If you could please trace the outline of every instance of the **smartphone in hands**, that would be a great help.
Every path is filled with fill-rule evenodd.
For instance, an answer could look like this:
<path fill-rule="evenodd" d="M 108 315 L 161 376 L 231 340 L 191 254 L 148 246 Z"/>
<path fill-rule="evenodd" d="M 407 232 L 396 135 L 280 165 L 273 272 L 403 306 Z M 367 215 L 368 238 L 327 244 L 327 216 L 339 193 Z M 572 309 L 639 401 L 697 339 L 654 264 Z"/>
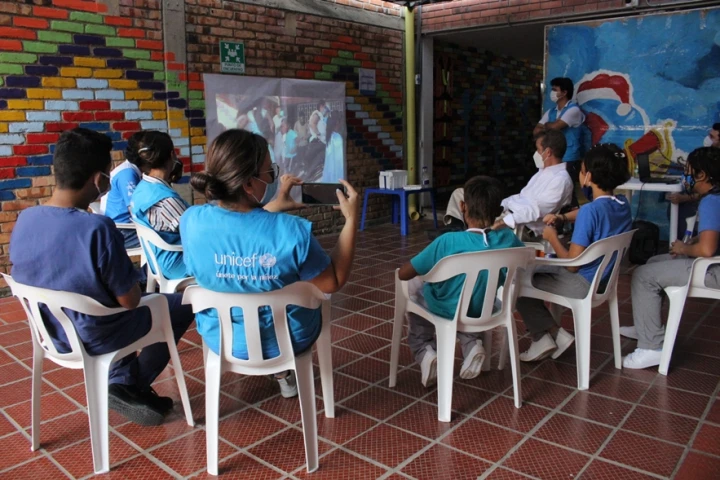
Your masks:
<path fill-rule="evenodd" d="M 305 183 L 301 185 L 302 193 L 302 203 L 306 205 L 339 205 L 336 191 L 340 190 L 346 196 L 345 187 L 339 183 Z"/>

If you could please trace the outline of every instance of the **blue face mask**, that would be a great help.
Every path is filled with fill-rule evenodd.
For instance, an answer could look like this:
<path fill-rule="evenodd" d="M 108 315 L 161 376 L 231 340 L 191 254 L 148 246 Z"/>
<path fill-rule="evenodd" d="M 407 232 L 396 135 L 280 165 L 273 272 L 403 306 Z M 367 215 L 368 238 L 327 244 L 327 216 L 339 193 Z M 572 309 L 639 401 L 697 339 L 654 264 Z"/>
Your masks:
<path fill-rule="evenodd" d="M 261 182 L 266 184 L 266 189 L 262 199 L 258 200 L 253 194 L 253 198 L 257 201 L 263 206 L 270 202 L 275 195 L 277 191 L 278 187 L 278 179 L 275 175 L 272 182 L 268 183 L 258 177 L 255 177 Z"/>
<path fill-rule="evenodd" d="M 693 175 L 689 174 L 684 174 L 683 177 L 683 183 L 685 190 L 686 194 L 692 194 L 696 182 Z"/>

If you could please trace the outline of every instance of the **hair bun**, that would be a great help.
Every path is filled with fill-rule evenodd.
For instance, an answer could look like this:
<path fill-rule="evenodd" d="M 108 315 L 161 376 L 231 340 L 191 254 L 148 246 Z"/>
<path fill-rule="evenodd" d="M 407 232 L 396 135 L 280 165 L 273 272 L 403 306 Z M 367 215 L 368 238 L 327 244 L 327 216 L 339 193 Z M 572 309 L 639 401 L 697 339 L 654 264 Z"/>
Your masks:
<path fill-rule="evenodd" d="M 201 193 L 210 200 L 221 200 L 228 195 L 224 184 L 218 180 L 215 176 L 205 171 L 203 171 L 193 174 L 190 181 L 192 188 Z"/>

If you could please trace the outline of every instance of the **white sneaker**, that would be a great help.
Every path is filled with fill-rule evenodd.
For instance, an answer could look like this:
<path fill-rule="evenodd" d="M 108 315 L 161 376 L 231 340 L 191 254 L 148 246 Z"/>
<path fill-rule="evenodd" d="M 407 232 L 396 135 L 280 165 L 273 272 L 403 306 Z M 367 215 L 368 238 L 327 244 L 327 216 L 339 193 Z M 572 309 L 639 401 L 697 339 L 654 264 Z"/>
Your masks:
<path fill-rule="evenodd" d="M 482 344 L 482 340 L 476 340 L 476 344 L 472 348 L 468 355 L 464 360 L 460 372 L 460 378 L 465 379 L 472 379 L 480 375 L 483 364 L 486 356 L 486 352 Z"/>
<path fill-rule="evenodd" d="M 527 351 L 520 354 L 520 360 L 524 362 L 530 362 L 542 360 L 552 354 L 557 349 L 557 345 L 550 334 L 546 333 L 539 341 L 533 341 L 530 347 Z"/>
<path fill-rule="evenodd" d="M 637 340 L 638 338 L 637 330 L 636 330 L 635 326 L 627 326 L 623 327 L 619 327 L 619 334 L 624 337 Z"/>
<path fill-rule="evenodd" d="M 285 398 L 291 398 L 297 396 L 298 392 L 295 375 L 293 371 L 288 371 L 286 376 L 282 378 L 276 378 L 280 387 L 281 395 Z"/>
<path fill-rule="evenodd" d="M 574 336 L 562 328 L 559 328 L 555 341 L 557 348 L 551 356 L 552 359 L 556 359 L 560 357 L 574 342 Z"/>
<path fill-rule="evenodd" d="M 654 350 L 637 348 L 635 351 L 628 355 L 623 360 L 623 367 L 630 369 L 643 369 L 660 365 L 662 350 Z"/>
<path fill-rule="evenodd" d="M 424 387 L 432 386 L 436 382 L 437 372 L 437 355 L 433 348 L 428 344 L 426 347 L 426 352 L 420 364 L 421 370 L 421 382 Z"/>

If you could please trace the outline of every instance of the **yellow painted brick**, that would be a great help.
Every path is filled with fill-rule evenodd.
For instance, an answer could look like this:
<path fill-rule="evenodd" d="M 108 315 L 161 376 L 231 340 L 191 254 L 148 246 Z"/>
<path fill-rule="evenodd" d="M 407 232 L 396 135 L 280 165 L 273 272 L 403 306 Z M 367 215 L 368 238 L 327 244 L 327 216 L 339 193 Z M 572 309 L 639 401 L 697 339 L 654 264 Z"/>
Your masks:
<path fill-rule="evenodd" d="M 61 99 L 62 95 L 61 90 L 56 89 L 44 88 L 28 88 L 26 90 L 27 98 L 32 99 Z"/>
<path fill-rule="evenodd" d="M 137 81 L 133 80 L 115 79 L 111 79 L 113 80 L 109 80 L 109 87 L 115 89 L 121 89 L 125 90 L 130 89 L 134 89 L 138 88 Z"/>
<path fill-rule="evenodd" d="M 153 98 L 152 92 L 148 91 L 138 90 L 129 91 L 125 92 L 125 100 L 149 100 Z"/>
<path fill-rule="evenodd" d="M 93 78 L 119 78 L 123 76 L 123 71 L 118 69 L 98 69 L 93 72 Z"/>
<path fill-rule="evenodd" d="M 374 111 L 372 111 L 368 113 L 371 118 L 379 119 L 383 117 L 383 112 Z"/>
<path fill-rule="evenodd" d="M 44 102 L 41 100 L 24 100 L 12 99 L 8 101 L 7 109 L 12 110 L 44 110 Z"/>
<path fill-rule="evenodd" d="M 62 77 L 81 77 L 88 78 L 92 76 L 92 71 L 90 68 L 80 67 L 62 67 L 60 72 Z"/>
<path fill-rule="evenodd" d="M 173 120 L 181 119 L 185 119 L 184 111 L 182 110 L 171 109 L 169 112 L 169 119 L 175 119 Z"/>
<path fill-rule="evenodd" d="M 206 138 L 205 136 L 201 136 L 199 137 L 191 137 L 191 139 L 190 140 L 192 145 L 204 145 L 206 142 Z"/>
<path fill-rule="evenodd" d="M 83 67 L 104 68 L 106 65 L 106 60 L 98 58 L 80 57 L 74 57 L 74 65 L 78 67 Z"/>
<path fill-rule="evenodd" d="M 0 123 L 0 133 L 7 133 L 8 131 L 8 124 L 6 123 Z"/>
<path fill-rule="evenodd" d="M 43 87 L 66 88 L 75 88 L 76 84 L 76 80 L 72 78 L 48 77 L 42 77 L 42 83 Z"/>
<path fill-rule="evenodd" d="M 188 137 L 189 135 L 189 129 L 187 128 L 182 128 L 181 131 L 181 136 L 184 137 Z"/>
<path fill-rule="evenodd" d="M 165 101 L 142 101 L 139 106 L 140 110 L 165 110 L 167 107 Z"/>
<path fill-rule="evenodd" d="M 0 121 L 6 121 L 10 122 L 23 121 L 26 119 L 25 112 L 19 111 L 0 111 Z"/>
<path fill-rule="evenodd" d="M 167 118 L 167 114 L 166 111 L 153 111 L 153 119 L 158 120 L 164 120 Z"/>
<path fill-rule="evenodd" d="M 204 129 L 199 127 L 192 127 L 190 130 L 190 135 L 193 136 L 201 136 L 205 135 Z"/>
<path fill-rule="evenodd" d="M 169 122 L 169 128 L 187 128 L 188 124 L 187 120 L 176 120 L 170 119 Z"/>

